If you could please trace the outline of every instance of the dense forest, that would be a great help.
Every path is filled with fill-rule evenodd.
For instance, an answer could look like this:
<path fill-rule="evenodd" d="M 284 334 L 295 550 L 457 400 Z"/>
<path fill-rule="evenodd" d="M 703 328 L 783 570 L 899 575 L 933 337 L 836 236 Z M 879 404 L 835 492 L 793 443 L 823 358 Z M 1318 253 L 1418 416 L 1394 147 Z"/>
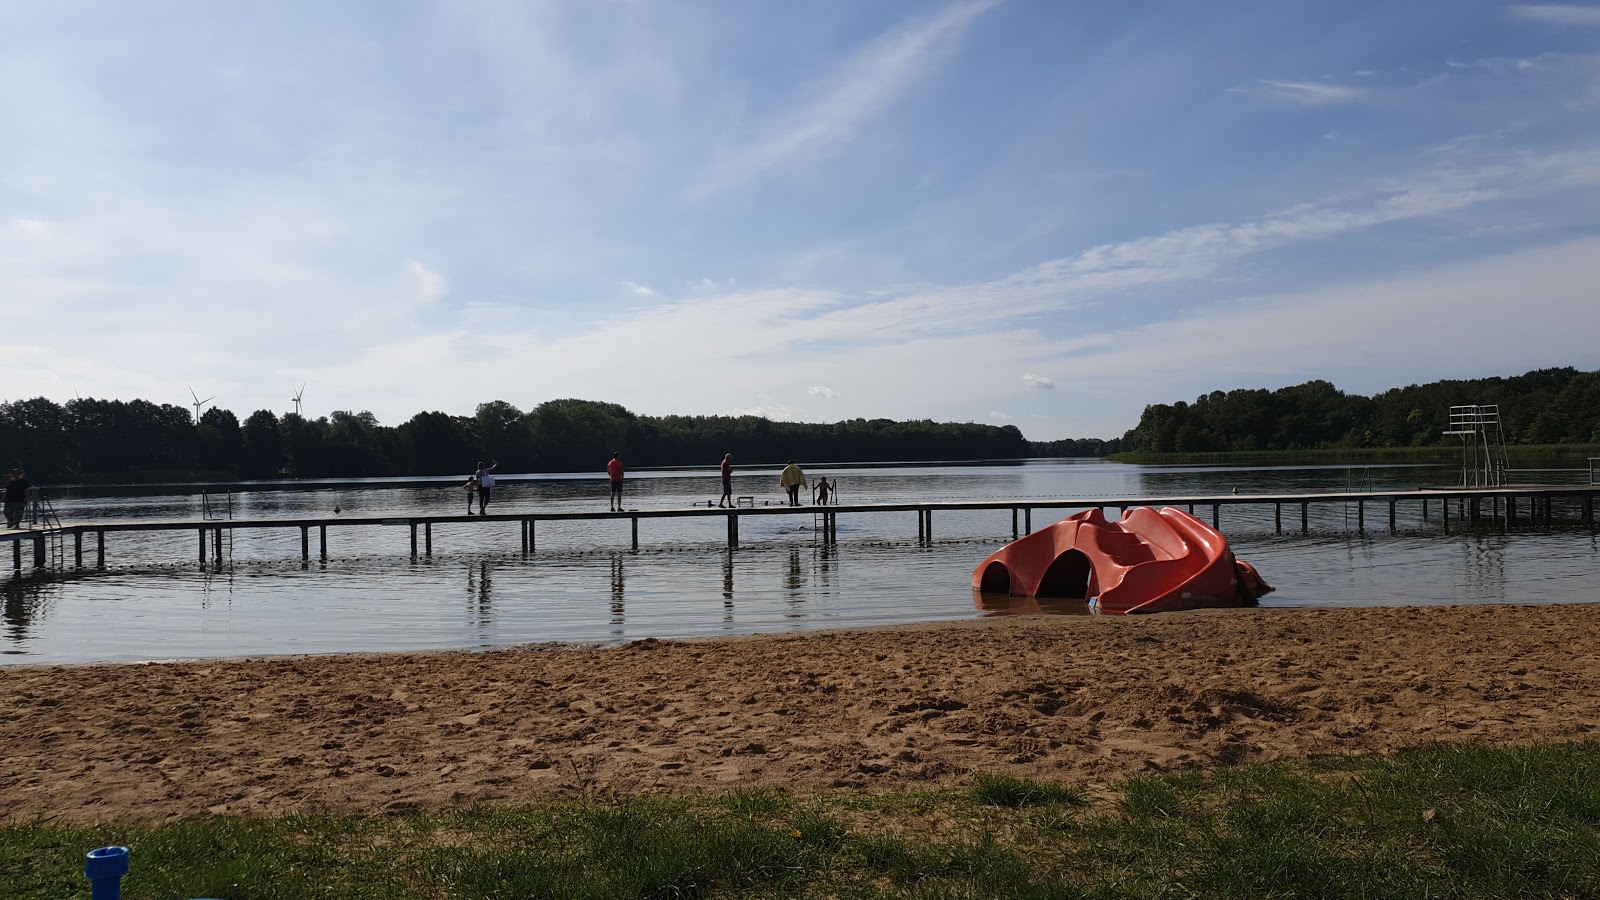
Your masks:
<path fill-rule="evenodd" d="M 568 399 L 547 401 L 526 412 L 502 400 L 481 404 L 472 417 L 422 411 L 398 426 L 382 426 L 370 412 L 339 411 L 314 419 L 262 410 L 241 421 L 228 409 L 207 408 L 197 424 L 187 408 L 144 401 L 75 399 L 61 405 L 44 398 L 0 403 L 0 463 L 25 466 L 35 481 L 179 480 L 193 478 L 346 477 L 463 474 L 479 459 L 499 459 L 502 472 L 600 471 L 614 449 L 632 466 L 714 465 L 728 451 L 742 464 L 775 464 L 788 459 L 827 462 L 1095 457 L 1118 453 L 1185 453 L 1455 446 L 1444 434 L 1451 405 L 1499 404 L 1508 444 L 1600 443 L 1600 373 L 1557 367 L 1514 376 L 1407 386 L 1368 397 L 1345 393 L 1323 380 L 1272 390 L 1216 391 L 1187 402 L 1146 406 L 1138 425 L 1120 439 L 1087 438 L 1030 443 L 1015 426 L 859 419 L 830 423 L 780 422 L 754 416 L 642 416 L 613 403 Z"/>
<path fill-rule="evenodd" d="M 1033 448 L 1015 426 L 857 419 L 828 424 L 778 422 L 754 416 L 641 416 L 613 403 L 568 399 L 545 402 L 526 413 L 504 400 L 481 404 L 473 417 L 426 411 L 395 427 L 381 425 L 370 412 L 337 411 L 315 419 L 260 410 L 241 422 L 233 412 L 218 407 L 205 410 L 197 424 L 188 409 L 142 401 L 71 400 L 62 405 L 40 398 L 0 404 L 0 460 L 25 467 L 35 481 L 175 480 L 198 476 L 211 478 L 342 477 L 468 473 L 477 460 L 498 459 L 501 472 L 601 471 L 614 449 L 632 466 L 714 465 L 729 451 L 740 464 L 773 464 L 789 459 L 826 462 L 1019 458 L 1033 455 Z M 1070 440 L 1051 446 L 1056 455 L 1067 455 L 1076 448 Z"/>
<path fill-rule="evenodd" d="M 1450 406 L 1498 404 L 1507 444 L 1600 443 L 1600 372 L 1581 372 L 1571 367 L 1539 370 L 1512 377 L 1446 381 L 1395 388 L 1370 397 L 1348 394 L 1321 380 L 1278 389 L 1215 391 L 1190 402 L 1146 406 L 1138 425 L 1123 437 L 1121 449 L 1137 453 L 1192 453 L 1271 450 L 1342 449 L 1457 445 L 1459 439 L 1445 436 Z"/>

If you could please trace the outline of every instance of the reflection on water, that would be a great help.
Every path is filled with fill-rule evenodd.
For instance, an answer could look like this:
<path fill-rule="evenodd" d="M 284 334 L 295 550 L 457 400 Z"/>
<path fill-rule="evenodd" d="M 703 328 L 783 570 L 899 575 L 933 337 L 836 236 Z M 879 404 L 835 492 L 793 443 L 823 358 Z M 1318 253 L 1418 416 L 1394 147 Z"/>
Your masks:
<path fill-rule="evenodd" d="M 746 517 L 741 523 L 741 550 L 728 551 L 722 520 L 643 520 L 639 552 L 632 552 L 628 521 L 540 523 L 537 554 L 522 556 L 519 523 L 440 523 L 433 530 L 434 557 L 410 561 L 406 528 L 329 528 L 330 558 L 302 568 L 298 529 L 240 532 L 223 562 L 193 563 L 193 533 L 116 535 L 108 538 L 106 570 L 4 579 L 0 651 L 12 663 L 491 647 L 548 642 L 614 643 L 648 637 L 687 637 L 861 626 L 1017 614 L 1084 614 L 1084 601 L 1039 601 L 972 594 L 971 569 L 1011 535 L 1010 512 L 938 512 L 935 545 L 919 546 L 915 513 L 846 514 L 839 519 L 839 544 L 822 544 L 804 517 Z M 1584 601 L 1600 599 L 1600 550 L 1593 530 L 1440 532 L 1437 504 L 1426 521 L 1418 503 L 1402 504 L 1390 535 L 1386 512 L 1366 511 L 1367 532 L 1357 532 L 1354 512 L 1331 505 L 1313 512 L 1310 536 L 1276 533 L 1272 508 L 1223 508 L 1220 521 L 1240 557 L 1256 565 L 1278 592 L 1262 600 L 1265 606 Z M 1345 470 L 1230 469 L 1146 470 L 1097 462 L 1059 465 L 839 472 L 854 499 L 865 501 L 1172 494 L 1338 489 Z M 432 487 L 343 488 L 252 494 L 235 505 L 293 515 L 337 502 L 348 512 L 413 512 L 447 502 Z M 525 501 L 603 510 L 602 479 L 520 483 L 496 494 L 496 505 L 512 511 Z M 68 519 L 191 515 L 182 496 L 85 497 Z M 681 507 L 721 492 L 714 477 L 692 474 L 639 478 L 637 503 L 643 508 Z M 1437 472 L 1396 466 L 1369 475 L 1374 482 L 1440 484 Z M 1040 528 L 1072 512 L 1035 510 L 1032 524 Z"/>
<path fill-rule="evenodd" d="M 972 593 L 973 604 L 983 617 L 1015 615 L 1089 615 L 1088 605 L 1086 599 L 1060 598 L 1034 598 L 1012 597 L 1005 594 L 987 593 L 974 589 Z"/>

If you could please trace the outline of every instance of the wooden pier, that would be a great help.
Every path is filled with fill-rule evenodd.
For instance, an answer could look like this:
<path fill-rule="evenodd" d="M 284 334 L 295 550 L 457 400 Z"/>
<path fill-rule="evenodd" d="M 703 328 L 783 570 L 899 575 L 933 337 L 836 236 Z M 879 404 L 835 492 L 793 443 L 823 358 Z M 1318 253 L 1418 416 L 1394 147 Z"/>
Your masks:
<path fill-rule="evenodd" d="M 1192 515 L 1209 507 L 1211 525 L 1221 528 L 1223 507 L 1272 506 L 1275 533 L 1284 533 L 1284 508 L 1298 518 L 1298 533 L 1309 534 L 1312 506 L 1339 505 L 1355 513 L 1355 531 L 1366 532 L 1368 507 L 1387 515 L 1387 531 L 1395 532 L 1399 504 L 1420 504 L 1421 520 L 1430 521 L 1435 514 L 1445 534 L 1453 528 L 1551 527 L 1556 524 L 1555 501 L 1576 503 L 1576 515 L 1564 524 L 1595 526 L 1594 505 L 1600 486 L 1578 485 L 1261 495 L 1233 494 L 1217 496 L 1127 497 L 860 504 L 823 506 L 701 507 L 603 512 L 513 511 L 475 515 L 450 514 L 373 517 L 337 516 L 286 518 L 63 522 L 58 528 L 0 530 L 0 544 L 11 543 L 13 570 L 23 569 L 23 544 L 31 544 L 34 568 L 67 567 L 66 542 L 71 541 L 71 566 L 83 567 L 86 538 L 93 541 L 94 567 L 105 566 L 107 533 L 185 531 L 196 534 L 198 562 L 222 561 L 226 537 L 233 531 L 253 529 L 299 529 L 302 561 L 312 559 L 311 532 L 316 530 L 317 556 L 328 559 L 328 528 L 397 527 L 408 529 L 410 557 L 432 556 L 434 524 L 461 525 L 520 522 L 522 554 L 532 554 L 536 548 L 536 526 L 541 523 L 618 520 L 631 522 L 631 549 L 639 550 L 641 520 L 720 517 L 726 520 L 728 549 L 738 549 L 740 520 L 749 517 L 812 515 L 819 524 L 818 534 L 828 543 L 836 542 L 838 517 L 858 514 L 915 513 L 917 541 L 933 542 L 936 513 L 1010 510 L 1013 539 L 1032 532 L 1033 512 L 1094 509 L 1123 511 L 1138 506 L 1186 508 Z"/>

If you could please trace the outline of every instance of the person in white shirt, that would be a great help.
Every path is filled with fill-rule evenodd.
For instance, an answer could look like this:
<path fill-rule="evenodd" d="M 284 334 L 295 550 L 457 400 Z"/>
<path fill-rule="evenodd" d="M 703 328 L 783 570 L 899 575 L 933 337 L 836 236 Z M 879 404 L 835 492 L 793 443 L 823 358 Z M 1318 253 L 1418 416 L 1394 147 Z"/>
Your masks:
<path fill-rule="evenodd" d="M 486 467 L 482 462 L 478 462 L 474 478 L 477 483 L 477 501 L 479 514 L 484 514 L 490 500 L 491 490 L 495 484 L 495 477 L 491 474 L 497 467 L 497 461 L 491 460 L 491 464 Z"/>

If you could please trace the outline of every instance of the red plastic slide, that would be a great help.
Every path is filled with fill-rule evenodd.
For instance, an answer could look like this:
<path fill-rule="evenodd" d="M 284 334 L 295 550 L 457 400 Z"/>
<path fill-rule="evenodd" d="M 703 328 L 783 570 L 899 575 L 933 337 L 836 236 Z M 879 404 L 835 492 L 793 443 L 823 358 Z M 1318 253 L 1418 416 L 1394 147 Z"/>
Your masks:
<path fill-rule="evenodd" d="M 1104 613 L 1155 612 L 1198 608 L 1247 606 L 1272 590 L 1249 564 L 1235 559 L 1222 534 L 1179 509 L 1140 507 L 1128 510 L 1120 522 L 1108 522 L 1100 510 L 1087 510 L 1011 543 L 985 559 L 973 573 L 973 588 L 982 592 L 1034 597 L 1098 598 L 1097 611 Z"/>

